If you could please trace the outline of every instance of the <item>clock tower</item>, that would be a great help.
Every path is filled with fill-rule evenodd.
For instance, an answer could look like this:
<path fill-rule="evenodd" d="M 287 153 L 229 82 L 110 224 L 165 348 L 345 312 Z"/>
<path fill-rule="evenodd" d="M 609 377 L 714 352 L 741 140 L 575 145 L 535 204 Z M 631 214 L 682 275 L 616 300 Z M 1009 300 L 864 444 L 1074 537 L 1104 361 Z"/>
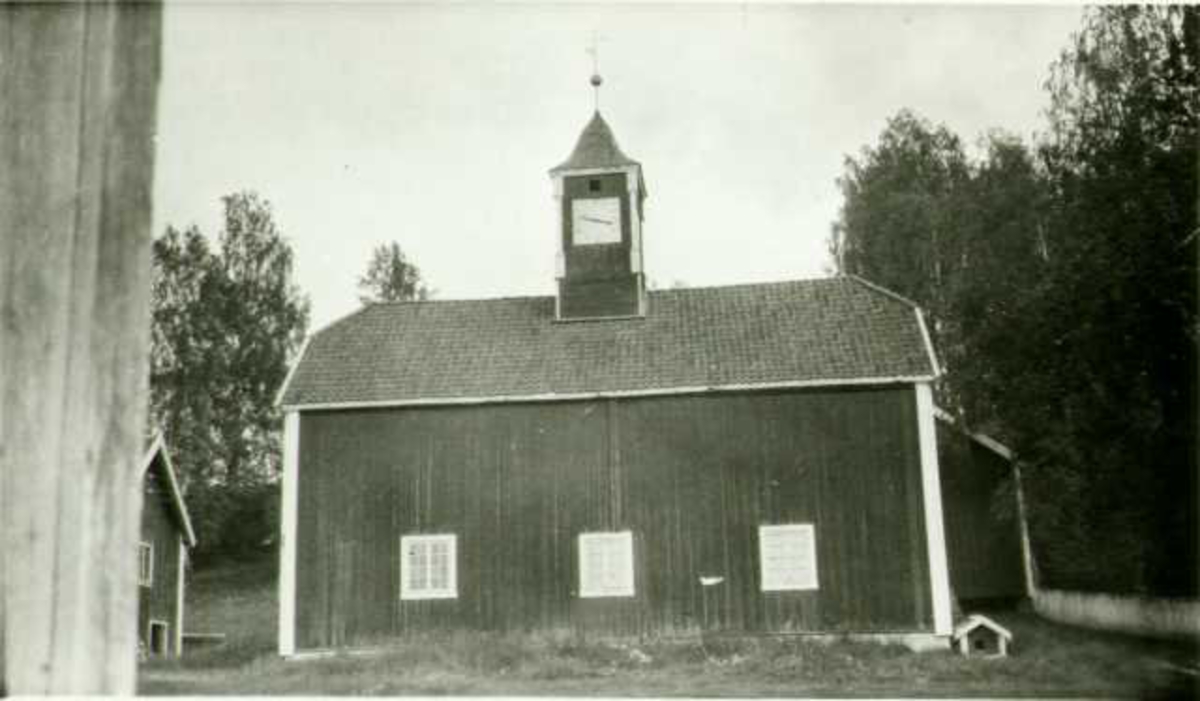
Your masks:
<path fill-rule="evenodd" d="M 555 317 L 562 321 L 586 319 L 640 317 L 646 314 L 646 297 L 642 259 L 642 235 L 643 205 L 646 193 L 640 164 L 622 153 L 608 125 L 597 110 L 582 132 L 570 157 L 551 171 L 558 222 L 557 296 Z"/>

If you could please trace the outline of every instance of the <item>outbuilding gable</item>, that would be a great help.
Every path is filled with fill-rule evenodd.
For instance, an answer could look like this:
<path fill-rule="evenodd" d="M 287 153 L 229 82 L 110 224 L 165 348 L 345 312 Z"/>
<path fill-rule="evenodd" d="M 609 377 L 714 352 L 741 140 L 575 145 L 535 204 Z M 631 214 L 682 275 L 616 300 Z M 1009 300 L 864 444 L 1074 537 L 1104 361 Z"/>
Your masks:
<path fill-rule="evenodd" d="M 165 485 L 165 498 L 167 507 L 187 547 L 195 547 L 196 537 L 163 437 L 158 433 L 152 440 L 143 457 L 141 472 L 144 480 L 153 479 L 160 484 Z"/>

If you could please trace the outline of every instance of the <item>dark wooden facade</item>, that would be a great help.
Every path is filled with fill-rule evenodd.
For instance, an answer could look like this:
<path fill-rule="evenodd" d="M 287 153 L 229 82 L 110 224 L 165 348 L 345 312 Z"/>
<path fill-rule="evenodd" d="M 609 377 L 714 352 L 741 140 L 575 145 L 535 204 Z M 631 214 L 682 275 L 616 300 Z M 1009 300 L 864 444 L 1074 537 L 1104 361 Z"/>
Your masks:
<path fill-rule="evenodd" d="M 743 632 L 931 632 L 933 625 L 915 393 L 912 384 L 870 388 L 706 394 L 574 401 L 300 412 L 298 433 L 295 640 L 297 651 L 369 643 L 379 638 L 429 629 L 547 630 L 599 635 L 645 636 L 690 634 L 704 628 Z M 762 592 L 759 585 L 757 526 L 797 522 L 815 524 L 819 588 L 815 591 Z M 637 594 L 630 598 L 579 599 L 576 536 L 586 531 L 632 530 Z M 421 533 L 457 534 L 458 595 L 452 599 L 402 602 L 399 595 L 400 536 Z M 724 577 L 714 588 L 700 587 L 700 576 Z"/>
<path fill-rule="evenodd" d="M 140 538 L 141 542 L 150 545 L 152 562 L 150 584 L 138 583 L 138 641 L 148 655 L 179 655 L 183 613 L 181 609 L 183 584 L 180 580 L 182 564 L 186 555 L 180 521 L 174 510 L 171 491 L 158 457 L 144 475 L 144 492 Z M 152 632 L 152 623 L 161 628 L 157 634 L 163 636 L 160 643 Z"/>
<path fill-rule="evenodd" d="M 946 546 L 953 594 L 962 602 L 1015 599 L 1026 596 L 1019 513 L 1012 462 L 944 421 L 938 421 L 938 433 L 940 473 L 946 534 Z"/>

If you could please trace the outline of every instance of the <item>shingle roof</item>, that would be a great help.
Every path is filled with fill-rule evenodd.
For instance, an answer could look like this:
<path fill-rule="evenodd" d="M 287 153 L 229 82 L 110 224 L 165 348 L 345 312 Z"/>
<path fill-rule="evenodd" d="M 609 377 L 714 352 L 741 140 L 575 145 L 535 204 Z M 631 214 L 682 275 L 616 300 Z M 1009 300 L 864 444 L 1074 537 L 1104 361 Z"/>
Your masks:
<path fill-rule="evenodd" d="M 852 383 L 874 380 L 928 378 L 936 373 L 915 306 L 851 277 L 748 285 L 651 291 L 645 319 L 555 322 L 553 297 L 387 303 L 368 306 L 313 335 L 280 397 L 284 406 L 390 403 L 680 390 L 788 383 Z"/>
<path fill-rule="evenodd" d="M 550 171 L 552 173 L 568 170 L 615 167 L 639 164 L 621 151 L 610 128 L 597 110 L 578 138 L 576 145 L 568 159 Z"/>

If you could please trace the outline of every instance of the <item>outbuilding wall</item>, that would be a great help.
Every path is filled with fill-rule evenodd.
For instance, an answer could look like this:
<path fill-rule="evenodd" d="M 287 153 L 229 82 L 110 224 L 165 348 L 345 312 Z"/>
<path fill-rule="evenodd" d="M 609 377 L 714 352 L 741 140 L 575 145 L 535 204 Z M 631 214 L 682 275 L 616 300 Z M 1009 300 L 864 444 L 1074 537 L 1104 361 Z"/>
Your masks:
<path fill-rule="evenodd" d="M 295 619 L 296 650 L 367 644 L 388 636 L 429 629 L 569 631 L 597 635 L 665 635 L 693 633 L 703 627 L 743 632 L 927 632 L 933 628 L 914 387 L 910 385 L 848 390 L 791 391 L 513 404 L 301 412 L 298 448 Z M 816 528 L 818 591 L 761 592 L 757 526 L 810 522 Z M 582 532 L 632 530 L 637 592 L 632 598 L 579 599 L 576 537 Z M 458 593 L 452 600 L 400 601 L 400 536 L 419 533 L 457 534 Z M 704 589 L 700 576 L 725 578 L 722 583 Z"/>
<path fill-rule="evenodd" d="M 153 563 L 151 586 L 139 586 L 138 629 L 138 639 L 148 652 L 150 648 L 149 625 L 151 620 L 167 622 L 169 649 L 172 654 L 179 654 L 177 642 L 179 557 L 182 546 L 179 527 L 172 512 L 166 485 L 162 483 L 157 464 L 146 472 L 140 541 L 152 543 L 153 549 Z"/>
<path fill-rule="evenodd" d="M 1015 600 L 1026 596 L 1019 515 L 1012 463 L 953 427 L 938 421 L 938 435 L 941 484 L 951 585 L 954 595 L 962 602 L 990 600 Z"/>

